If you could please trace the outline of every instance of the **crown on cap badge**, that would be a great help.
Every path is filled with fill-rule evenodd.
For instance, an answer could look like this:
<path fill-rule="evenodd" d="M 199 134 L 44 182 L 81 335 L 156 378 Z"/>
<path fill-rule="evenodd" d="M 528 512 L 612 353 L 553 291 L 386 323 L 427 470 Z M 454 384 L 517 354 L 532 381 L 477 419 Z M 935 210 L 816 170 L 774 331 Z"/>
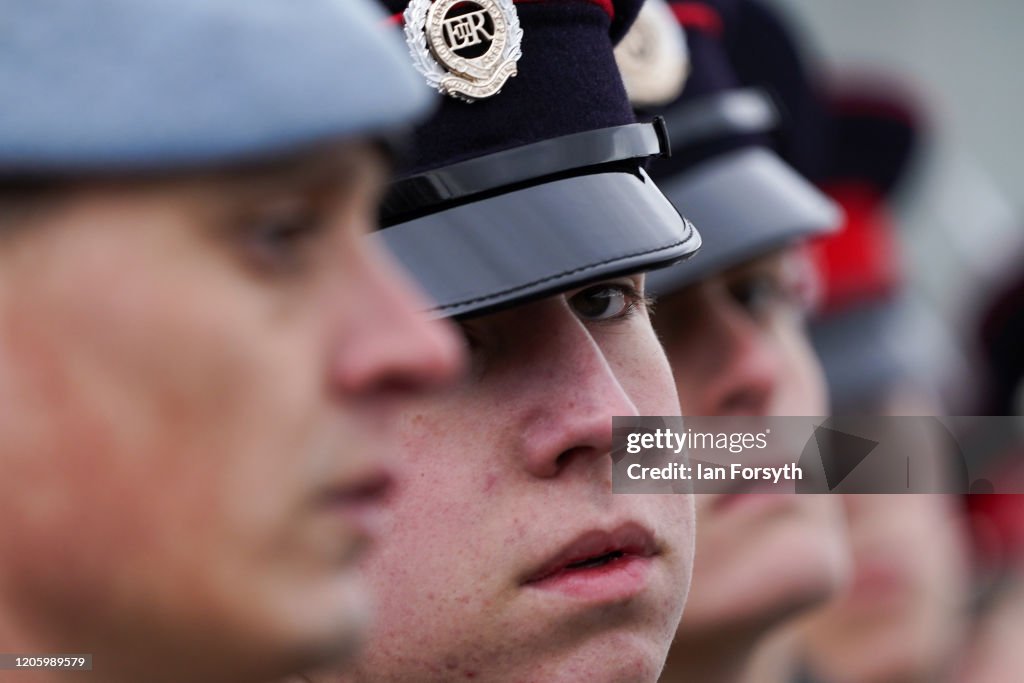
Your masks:
<path fill-rule="evenodd" d="M 414 65 L 425 77 L 429 85 L 443 93 L 470 102 L 496 95 L 508 80 L 516 75 L 523 34 L 513 0 L 412 0 L 404 11 L 405 34 Z"/>
<path fill-rule="evenodd" d="M 639 107 L 659 106 L 673 101 L 681 94 L 690 71 L 690 64 L 685 35 L 667 4 L 662 0 L 646 0 L 630 30 L 615 49 L 615 57 L 620 70 L 627 93 L 633 105 Z"/>

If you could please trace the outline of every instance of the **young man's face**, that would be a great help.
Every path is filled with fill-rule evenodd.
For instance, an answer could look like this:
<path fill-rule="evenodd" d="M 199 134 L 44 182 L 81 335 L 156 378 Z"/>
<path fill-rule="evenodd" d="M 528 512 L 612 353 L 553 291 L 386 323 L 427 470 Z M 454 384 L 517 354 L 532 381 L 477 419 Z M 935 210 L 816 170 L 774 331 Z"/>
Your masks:
<path fill-rule="evenodd" d="M 826 392 L 822 372 L 804 331 L 803 311 L 812 288 L 809 266 L 800 252 L 785 251 L 749 262 L 658 301 L 655 323 L 674 372 L 683 415 L 817 416 L 827 414 Z M 768 495 L 698 495 L 698 550 L 694 573 L 694 588 L 680 632 L 732 627 L 739 623 L 769 623 L 830 596 L 845 576 L 846 561 L 841 511 L 838 502 L 826 496 L 772 494 Z"/>
<path fill-rule="evenodd" d="M 264 676 L 334 659 L 351 648 L 366 618 L 365 590 L 354 564 L 375 526 L 392 473 L 379 457 L 395 449 L 388 427 L 395 399 L 451 376 L 459 362 L 458 343 L 447 329 L 422 320 L 422 303 L 366 240 L 384 167 L 371 146 L 353 145 L 272 169 L 131 184 L 93 184 L 69 193 L 0 232 L 0 436 L 3 472 L 0 489 L 0 541 L 5 557 L 0 573 L 1 631 L 55 651 L 101 652 L 106 678 L 151 679 L 154 656 L 169 673 L 181 666 L 189 681 L 252 669 Z"/>
<path fill-rule="evenodd" d="M 868 683 L 939 680 L 957 664 L 965 640 L 970 592 L 969 557 L 962 497 L 939 494 L 841 495 L 848 522 L 853 569 L 849 589 L 804 624 L 807 661 L 813 672 L 830 681 Z M 864 404 L 870 414 L 897 416 L 941 414 L 941 405 L 910 382 L 894 382 Z M 931 477 L 936 484 L 953 473 L 942 466 L 952 462 L 946 441 L 931 432 L 913 439 L 916 460 L 915 473 L 924 481 Z M 997 680 L 966 676 L 962 680 Z"/>
<path fill-rule="evenodd" d="M 963 522 L 957 515 L 957 506 L 962 502 L 952 495 L 887 495 L 844 495 L 849 520 L 854 569 L 850 590 L 807 623 L 809 657 L 815 671 L 834 681 L 878 682 L 895 681 L 935 680 L 955 663 L 958 646 L 963 642 L 968 586 L 966 551 L 963 541 Z"/>
<path fill-rule="evenodd" d="M 367 572 L 379 596 L 377 621 L 369 646 L 348 681 L 655 681 L 686 598 L 692 559 L 693 513 L 690 495 L 612 495 L 611 418 L 616 415 L 673 414 L 679 409 L 671 377 L 639 294 L 641 278 L 622 278 L 463 323 L 473 357 L 470 379 L 444 397 L 421 402 L 407 412 L 402 429 L 401 495 L 395 498 L 386 542 L 367 559 Z"/>

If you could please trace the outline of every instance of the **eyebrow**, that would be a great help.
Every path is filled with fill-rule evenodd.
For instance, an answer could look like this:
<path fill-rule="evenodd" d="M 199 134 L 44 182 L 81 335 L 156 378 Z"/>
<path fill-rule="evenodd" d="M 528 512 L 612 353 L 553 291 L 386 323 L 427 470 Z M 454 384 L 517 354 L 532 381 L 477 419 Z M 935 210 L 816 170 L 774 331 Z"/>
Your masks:
<path fill-rule="evenodd" d="M 199 182 L 214 181 L 230 192 L 236 191 L 240 194 L 245 195 L 271 190 L 278 191 L 327 191 L 343 193 L 358 185 L 359 180 L 372 174 L 375 169 L 387 170 L 387 161 L 384 153 L 375 153 L 372 146 L 361 147 L 349 144 L 340 144 L 277 160 L 253 163 L 213 170 L 198 177 Z"/>
<path fill-rule="evenodd" d="M 257 201 L 272 193 L 315 194 L 343 198 L 351 194 L 359 185 L 377 175 L 386 180 L 391 167 L 391 158 L 384 147 L 371 141 L 349 142 L 323 145 L 274 159 L 251 160 L 204 169 L 182 169 L 159 172 L 126 172 L 85 176 L 70 174 L 53 178 L 0 178 L 0 236 L 11 231 L 2 228 L 34 216 L 43 209 L 57 209 L 80 193 L 112 187 L 143 190 L 169 183 L 201 189 L 215 188 L 216 194 L 234 204 L 245 204 Z"/>

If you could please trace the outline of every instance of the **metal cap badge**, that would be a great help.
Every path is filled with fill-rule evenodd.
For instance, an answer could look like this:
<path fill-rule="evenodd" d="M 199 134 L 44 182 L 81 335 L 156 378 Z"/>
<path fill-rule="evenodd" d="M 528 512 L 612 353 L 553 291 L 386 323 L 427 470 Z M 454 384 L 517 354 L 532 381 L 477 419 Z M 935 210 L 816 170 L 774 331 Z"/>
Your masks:
<path fill-rule="evenodd" d="M 621 72 L 626 90 L 634 107 L 652 107 L 666 104 L 676 99 L 682 91 L 690 71 L 689 56 L 684 32 L 663 0 L 647 0 L 638 15 L 631 29 L 615 49 L 615 57 Z"/>
<path fill-rule="evenodd" d="M 405 34 L 416 69 L 424 75 L 429 85 L 444 94 L 471 102 L 496 95 L 508 79 L 517 75 L 517 63 L 521 55 L 522 32 L 513 0 L 412 0 L 404 11 Z"/>

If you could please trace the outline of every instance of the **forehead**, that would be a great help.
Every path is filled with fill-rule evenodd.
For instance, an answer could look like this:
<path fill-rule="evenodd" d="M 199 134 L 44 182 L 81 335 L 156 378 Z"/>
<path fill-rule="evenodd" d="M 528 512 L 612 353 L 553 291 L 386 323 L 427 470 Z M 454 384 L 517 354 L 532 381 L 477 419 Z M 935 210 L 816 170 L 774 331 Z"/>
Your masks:
<path fill-rule="evenodd" d="M 796 256 L 796 251 L 792 249 L 784 249 L 759 256 L 726 270 L 721 273 L 711 277 L 709 281 L 718 281 L 727 283 L 743 279 L 752 275 L 767 272 L 778 272 L 786 270 Z"/>
<path fill-rule="evenodd" d="M 66 207 L 76 199 L 104 195 L 108 198 L 133 197 L 169 191 L 204 192 L 227 199 L 238 193 L 257 194 L 269 191 L 321 191 L 344 192 L 361 185 L 383 184 L 387 161 L 383 149 L 370 142 L 342 142 L 312 151 L 271 160 L 259 160 L 237 165 L 160 174 L 128 174 L 46 178 L 0 178 L 0 224 L 11 224 L 45 214 L 46 210 Z"/>
<path fill-rule="evenodd" d="M 795 245 L 755 257 L 719 272 L 710 275 L 704 279 L 674 293 L 664 295 L 659 301 L 671 302 L 681 298 L 691 298 L 742 282 L 752 277 L 767 275 L 780 276 L 791 276 L 795 279 L 804 276 L 811 265 L 810 258 L 802 245 Z"/>
<path fill-rule="evenodd" d="M 205 182 L 239 186 L 278 186 L 295 188 L 324 186 L 343 188 L 370 177 L 382 181 L 388 163 L 382 147 L 370 141 L 351 141 L 336 143 L 326 147 L 283 158 L 220 168 L 196 174 L 191 177 L 192 182 Z"/>
<path fill-rule="evenodd" d="M 344 199 L 363 187 L 376 193 L 384 182 L 387 165 L 384 154 L 374 144 L 357 142 L 334 145 L 328 148 L 285 158 L 150 178 L 122 178 L 103 183 L 105 189 L 119 191 L 175 191 L 207 202 L 251 204 L 278 194 L 314 195 L 318 198 Z"/>

